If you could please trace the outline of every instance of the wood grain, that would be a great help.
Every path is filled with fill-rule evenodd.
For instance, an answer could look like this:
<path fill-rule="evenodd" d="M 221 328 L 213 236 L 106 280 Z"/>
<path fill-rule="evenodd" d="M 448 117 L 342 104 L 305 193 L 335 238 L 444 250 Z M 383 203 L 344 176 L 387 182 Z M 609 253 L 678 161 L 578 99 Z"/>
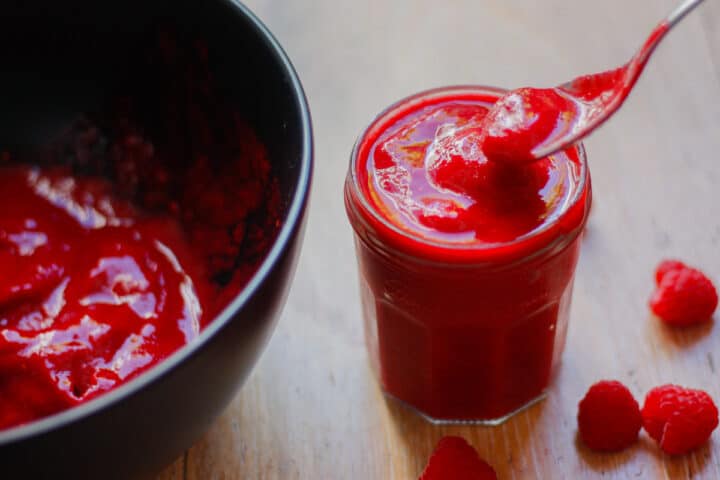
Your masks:
<path fill-rule="evenodd" d="M 309 1 L 249 0 L 248 5 L 268 24 L 293 59 L 306 88 L 314 118 L 317 166 L 309 225 L 300 266 L 278 330 L 251 379 L 206 435 L 157 480 L 256 479 L 416 479 L 436 441 L 445 434 L 464 435 L 495 467 L 501 479 L 629 478 L 720 479 L 720 437 L 690 456 L 665 457 L 645 435 L 633 449 L 617 454 L 599 456 L 576 442 L 576 404 L 590 384 L 603 377 L 625 381 L 640 399 L 649 388 L 668 381 L 705 389 L 720 401 L 720 325 L 710 324 L 682 331 L 666 329 L 649 315 L 646 302 L 652 288 L 652 270 L 660 258 L 676 256 L 697 265 L 720 281 L 720 206 L 718 202 L 720 131 L 720 3 L 710 0 L 675 30 L 649 65 L 636 90 L 618 116 L 586 142 L 594 181 L 595 203 L 578 268 L 568 343 L 562 366 L 547 399 L 498 427 L 435 427 L 383 397 L 370 374 L 363 344 L 352 237 L 342 203 L 342 185 L 352 144 L 363 126 L 382 108 L 405 95 L 434 86 L 467 83 L 508 86 L 557 84 L 578 74 L 616 66 L 629 57 L 655 22 L 675 6 L 672 0 L 546 0 L 534 3 L 528 0 L 313 0 Z"/>

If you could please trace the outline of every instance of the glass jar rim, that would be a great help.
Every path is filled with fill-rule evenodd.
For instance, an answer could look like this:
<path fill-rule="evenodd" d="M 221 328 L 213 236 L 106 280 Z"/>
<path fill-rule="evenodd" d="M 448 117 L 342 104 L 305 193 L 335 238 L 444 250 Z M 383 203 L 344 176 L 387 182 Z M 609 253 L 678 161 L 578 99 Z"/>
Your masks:
<path fill-rule="evenodd" d="M 517 249 L 522 250 L 522 244 L 530 244 L 558 225 L 577 205 L 580 200 L 587 197 L 585 211 L 583 217 L 578 223 L 577 233 L 569 238 L 568 242 L 577 236 L 586 222 L 589 208 L 589 173 L 585 148 L 582 142 L 578 142 L 569 148 L 577 152 L 580 167 L 579 180 L 571 198 L 559 215 L 541 226 L 510 241 L 475 245 L 446 243 L 428 238 L 410 230 L 402 229 L 379 212 L 372 204 L 360 186 L 358 175 L 358 157 L 365 140 L 377 129 L 387 128 L 395 120 L 401 117 L 403 112 L 412 110 L 413 105 L 433 100 L 441 101 L 445 97 L 460 98 L 464 96 L 472 98 L 482 94 L 500 97 L 509 90 L 501 88 L 479 85 L 457 85 L 428 89 L 400 99 L 381 111 L 360 134 L 352 150 L 346 185 L 346 201 L 352 203 L 348 195 L 359 202 L 360 214 L 387 232 L 408 242 L 409 246 L 422 250 L 426 253 L 428 246 L 445 260 L 457 259 L 465 261 L 469 260 L 488 261 L 497 259 L 499 250 Z M 554 237 L 550 237 L 542 246 L 552 247 Z M 401 253 L 411 253 L 401 248 Z"/>

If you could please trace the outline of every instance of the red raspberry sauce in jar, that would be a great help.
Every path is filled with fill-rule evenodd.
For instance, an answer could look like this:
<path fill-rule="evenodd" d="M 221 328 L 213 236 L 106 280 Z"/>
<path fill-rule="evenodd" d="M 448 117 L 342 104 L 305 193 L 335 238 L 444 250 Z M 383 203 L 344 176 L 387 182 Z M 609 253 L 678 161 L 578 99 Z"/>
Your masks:
<path fill-rule="evenodd" d="M 0 286 L 0 428 L 21 424 L 62 410 L 95 397 L 136 376 L 196 337 L 208 317 L 203 311 L 210 289 L 202 268 L 191 253 L 177 220 L 167 216 L 151 216 L 137 210 L 130 204 L 113 197 L 109 182 L 95 178 L 72 177 L 62 170 L 43 170 L 26 167 L 3 167 L 0 171 Z"/>
<path fill-rule="evenodd" d="M 487 161 L 480 148 L 482 120 L 503 91 L 478 87 L 459 87 L 431 91 L 403 100 L 382 113 L 361 136 L 354 151 L 345 191 L 346 207 L 355 232 L 366 337 L 371 361 L 385 391 L 434 420 L 497 422 L 543 395 L 563 349 L 575 266 L 579 251 L 578 239 L 590 205 L 589 177 L 581 145 L 545 159 L 520 166 Z"/>

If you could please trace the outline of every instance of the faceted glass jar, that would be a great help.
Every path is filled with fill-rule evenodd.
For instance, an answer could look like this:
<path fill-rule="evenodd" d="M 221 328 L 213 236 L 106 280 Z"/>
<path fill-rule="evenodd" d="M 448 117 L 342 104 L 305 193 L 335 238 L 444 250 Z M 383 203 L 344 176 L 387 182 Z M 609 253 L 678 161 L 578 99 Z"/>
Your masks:
<path fill-rule="evenodd" d="M 398 228 L 374 208 L 357 172 L 366 167 L 370 142 L 416 104 L 434 100 L 477 97 L 493 101 L 503 94 L 503 90 L 486 87 L 450 87 L 425 92 L 398 102 L 379 115 L 360 137 L 353 151 L 345 188 L 346 209 L 354 231 L 366 342 L 372 366 L 385 393 L 412 407 L 433 422 L 472 422 L 497 424 L 544 395 L 564 348 L 575 268 L 579 252 L 579 242 L 591 204 L 590 181 L 583 145 L 578 144 L 564 152 L 580 166 L 573 196 L 560 214 L 529 233 L 505 244 L 486 246 L 441 244 Z"/>

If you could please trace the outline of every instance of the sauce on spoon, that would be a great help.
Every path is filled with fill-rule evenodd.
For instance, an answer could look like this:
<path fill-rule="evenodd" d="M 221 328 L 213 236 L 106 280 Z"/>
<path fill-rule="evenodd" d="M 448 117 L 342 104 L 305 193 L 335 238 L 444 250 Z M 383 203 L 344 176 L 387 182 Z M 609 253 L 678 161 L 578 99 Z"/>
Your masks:
<path fill-rule="evenodd" d="M 482 152 L 492 161 L 521 164 L 538 160 L 566 147 L 591 133 L 616 111 L 626 99 L 643 70 L 652 52 L 671 25 L 665 21 L 658 25 L 635 56 L 622 67 L 600 73 L 581 76 L 557 87 L 544 89 L 522 88 L 511 91 L 499 99 L 485 117 L 480 143 Z"/>

